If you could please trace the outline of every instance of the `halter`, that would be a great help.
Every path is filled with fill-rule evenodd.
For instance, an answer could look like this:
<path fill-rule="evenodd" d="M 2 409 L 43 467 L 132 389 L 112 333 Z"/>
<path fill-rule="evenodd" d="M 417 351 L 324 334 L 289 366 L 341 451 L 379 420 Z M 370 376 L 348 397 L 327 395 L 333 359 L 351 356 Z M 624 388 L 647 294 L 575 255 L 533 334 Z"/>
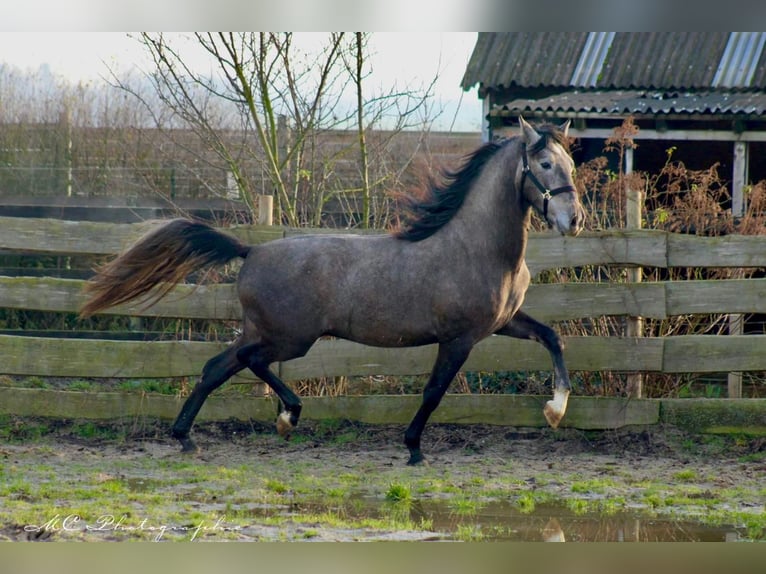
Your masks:
<path fill-rule="evenodd" d="M 529 166 L 525 143 L 521 143 L 522 153 L 522 160 L 523 164 L 521 184 L 521 188 L 522 194 L 527 176 L 540 192 L 544 199 L 542 213 L 543 217 L 547 222 L 547 213 L 549 200 L 554 196 L 567 192 L 576 193 L 576 189 L 570 185 L 561 186 L 552 190 L 547 189 L 532 172 Z"/>

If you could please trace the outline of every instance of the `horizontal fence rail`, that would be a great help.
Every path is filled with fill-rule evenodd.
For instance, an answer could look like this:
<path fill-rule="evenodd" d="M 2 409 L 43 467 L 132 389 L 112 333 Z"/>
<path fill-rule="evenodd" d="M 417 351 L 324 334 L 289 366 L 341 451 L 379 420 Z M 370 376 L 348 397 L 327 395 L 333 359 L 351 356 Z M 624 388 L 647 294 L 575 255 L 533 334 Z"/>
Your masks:
<path fill-rule="evenodd" d="M 561 321 L 588 317 L 628 315 L 659 319 L 680 315 L 710 313 L 766 313 L 766 278 L 705 281 L 699 280 L 635 283 L 587 283 L 531 284 L 524 302 L 524 311 L 541 321 Z M 180 285 L 164 299 L 147 308 L 139 302 L 116 306 L 105 311 L 104 314 L 192 319 L 240 320 L 241 308 L 234 284 L 214 285 Z M 0 307 L 43 311 L 76 313 L 86 298 L 82 290 L 85 281 L 45 277 L 0 277 Z"/>
<path fill-rule="evenodd" d="M 200 374 L 206 360 L 223 350 L 225 343 L 186 341 L 128 341 L 90 340 L 0 335 L 0 354 L 3 358 L 2 374 L 62 377 L 151 378 L 194 376 Z M 568 337 L 564 354 L 569 369 L 575 371 L 636 371 L 678 373 L 705 373 L 731 370 L 744 371 L 766 371 L 766 335 L 723 336 L 683 335 L 671 337 L 643 338 L 608 337 Z M 415 375 L 429 373 L 436 356 L 436 347 L 432 345 L 409 348 L 377 348 L 341 340 L 319 340 L 305 357 L 278 364 L 277 371 L 286 381 L 323 377 L 385 375 Z M 538 371 L 551 369 L 550 358 L 542 346 L 536 343 L 500 337 L 490 337 L 476 345 L 464 367 L 464 371 Z"/>
<path fill-rule="evenodd" d="M 766 267 L 766 238 L 759 236 L 740 236 L 702 237 L 678 234 L 657 230 L 610 230 L 601 232 L 584 232 L 576 237 L 561 236 L 550 233 L 531 233 L 527 251 L 527 263 L 533 274 L 548 269 L 589 265 L 630 265 L 665 268 L 672 267 Z M 122 250 L 164 221 L 151 221 L 134 224 L 114 224 L 99 222 L 81 222 L 47 219 L 0 217 L 0 249 L 22 253 L 85 255 L 112 255 Z M 311 233 L 344 233 L 341 229 L 299 229 L 270 226 L 235 226 L 224 230 L 247 243 L 256 244 L 280 238 Z"/>
<path fill-rule="evenodd" d="M 572 396 L 567 414 L 560 427 L 587 430 L 618 429 L 627 426 L 667 423 L 694 432 L 743 436 L 763 436 L 766 432 L 766 399 L 725 400 L 687 399 L 642 399 Z M 83 392 L 42 389 L 17 389 L 0 387 L 0 415 L 7 415 L 96 420 L 131 419 L 134 423 L 141 419 L 174 420 L 183 399 L 177 396 L 132 394 L 113 392 Z M 451 395 L 447 394 L 431 418 L 431 422 L 466 424 L 473 423 L 522 427 L 547 427 L 542 411 L 547 397 L 515 395 Z M 368 424 L 407 424 L 422 400 L 416 395 L 370 395 L 364 396 L 303 397 L 302 420 L 348 419 Z M 205 403 L 197 418 L 199 422 L 226 421 L 237 420 L 250 423 L 254 421 L 272 422 L 278 406 L 276 397 L 238 397 L 212 395 Z"/>
<path fill-rule="evenodd" d="M 638 316 L 656 319 L 699 313 L 766 313 L 766 279 L 732 279 L 728 280 L 631 283 L 586 283 L 532 284 L 523 307 L 530 315 L 547 322 L 603 316 Z M 527 263 L 533 274 L 550 269 L 591 265 L 670 267 L 766 267 L 766 238 L 749 236 L 695 237 L 653 230 L 586 232 L 575 238 L 533 232 L 528 243 Z M 138 342 L 134 341 L 81 340 L 6 335 L 0 336 L 0 374 L 78 377 L 171 377 L 199 375 L 205 360 L 221 350 L 226 343 L 171 341 Z M 565 356 L 571 371 L 637 371 L 675 373 L 692 373 L 766 370 L 766 335 L 729 336 L 687 335 L 652 338 L 568 336 Z M 116 224 L 0 217 L 0 250 L 20 253 L 106 256 L 119 252 L 160 223 Z M 434 346 L 404 349 L 379 349 L 339 340 L 320 340 L 305 357 L 277 365 L 282 377 L 288 380 L 346 375 L 411 375 L 429 372 L 435 355 Z M 139 303 L 110 308 L 109 314 L 192 319 L 239 320 L 241 312 L 233 284 L 179 285 L 168 298 L 146 309 Z M 0 307 L 73 313 L 83 304 L 82 281 L 47 277 L 0 277 Z M 503 371 L 550 370 L 550 359 L 540 344 L 493 336 L 476 347 L 464 368 L 469 371 Z M 292 235 L 339 230 L 311 230 L 274 227 L 244 226 L 225 229 L 247 243 L 256 244 Z"/>

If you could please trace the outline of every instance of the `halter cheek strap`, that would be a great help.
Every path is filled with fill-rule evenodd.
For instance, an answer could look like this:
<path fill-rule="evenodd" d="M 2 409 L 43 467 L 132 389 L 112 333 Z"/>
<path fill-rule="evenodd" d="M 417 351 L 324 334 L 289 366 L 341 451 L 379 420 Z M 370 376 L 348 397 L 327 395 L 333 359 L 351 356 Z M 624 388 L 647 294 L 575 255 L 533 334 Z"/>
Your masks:
<path fill-rule="evenodd" d="M 543 208 L 541 212 L 547 222 L 547 213 L 549 201 L 552 197 L 567 192 L 577 193 L 573 186 L 567 185 L 556 188 L 552 190 L 547 189 L 532 172 L 529 166 L 528 158 L 526 150 L 526 144 L 522 142 L 522 160 L 523 164 L 521 184 L 520 188 L 523 193 L 524 185 L 528 177 L 543 196 Z"/>

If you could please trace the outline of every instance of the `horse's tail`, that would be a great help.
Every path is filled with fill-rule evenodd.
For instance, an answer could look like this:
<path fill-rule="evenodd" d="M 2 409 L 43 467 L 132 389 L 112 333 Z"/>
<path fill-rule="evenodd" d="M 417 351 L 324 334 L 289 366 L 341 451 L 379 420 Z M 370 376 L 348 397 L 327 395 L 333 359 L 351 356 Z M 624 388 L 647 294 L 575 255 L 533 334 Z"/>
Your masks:
<path fill-rule="evenodd" d="M 175 219 L 147 234 L 121 255 L 98 269 L 96 276 L 86 283 L 85 291 L 89 298 L 80 311 L 80 316 L 86 318 L 106 308 L 133 300 L 147 294 L 160 284 L 160 286 L 147 302 L 148 306 L 162 298 L 189 273 L 206 265 L 223 264 L 237 257 L 245 258 L 251 248 L 231 236 L 222 233 L 203 223 L 182 219 Z"/>

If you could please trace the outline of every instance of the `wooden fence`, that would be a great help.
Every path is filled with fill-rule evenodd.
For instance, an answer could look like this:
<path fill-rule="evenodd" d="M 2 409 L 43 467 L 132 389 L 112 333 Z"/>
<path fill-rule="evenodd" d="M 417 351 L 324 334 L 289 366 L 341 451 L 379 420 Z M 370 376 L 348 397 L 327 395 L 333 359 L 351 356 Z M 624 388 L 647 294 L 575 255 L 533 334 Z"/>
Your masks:
<path fill-rule="evenodd" d="M 583 284 L 577 283 L 531 285 L 524 307 L 529 314 L 545 322 L 609 315 L 626 315 L 656 318 L 698 313 L 766 313 L 766 279 Z M 575 239 L 546 233 L 531 235 L 526 259 L 533 275 L 545 269 L 589 265 L 676 267 L 766 267 L 766 238 L 749 236 L 705 238 L 646 230 L 584 233 Z M 69 377 L 174 377 L 199 375 L 205 361 L 224 347 L 225 343 L 178 341 L 147 342 L 67 339 L 5 335 L 0 337 L 0 374 Z M 742 371 L 766 371 L 766 335 L 687 335 L 651 338 L 568 336 L 565 357 L 569 370 L 682 373 Z M 155 223 L 127 224 L 0 218 L 0 251 L 68 255 L 109 255 L 121 250 L 151 228 Z M 280 364 L 276 369 L 285 380 L 344 375 L 409 375 L 429 372 L 436 352 L 433 346 L 404 349 L 378 349 L 340 340 L 320 340 L 305 357 Z M 124 315 L 219 319 L 238 319 L 241 313 L 232 284 L 200 286 L 182 285 L 165 300 L 146 310 L 136 305 L 119 306 L 109 312 Z M 82 281 L 56 278 L 0 277 L 0 307 L 75 313 L 83 301 Z M 477 346 L 464 368 L 468 371 L 496 371 L 551 370 L 550 359 L 540 344 L 503 337 L 491 337 Z M 269 227 L 249 226 L 227 230 L 251 244 L 309 231 Z"/>

